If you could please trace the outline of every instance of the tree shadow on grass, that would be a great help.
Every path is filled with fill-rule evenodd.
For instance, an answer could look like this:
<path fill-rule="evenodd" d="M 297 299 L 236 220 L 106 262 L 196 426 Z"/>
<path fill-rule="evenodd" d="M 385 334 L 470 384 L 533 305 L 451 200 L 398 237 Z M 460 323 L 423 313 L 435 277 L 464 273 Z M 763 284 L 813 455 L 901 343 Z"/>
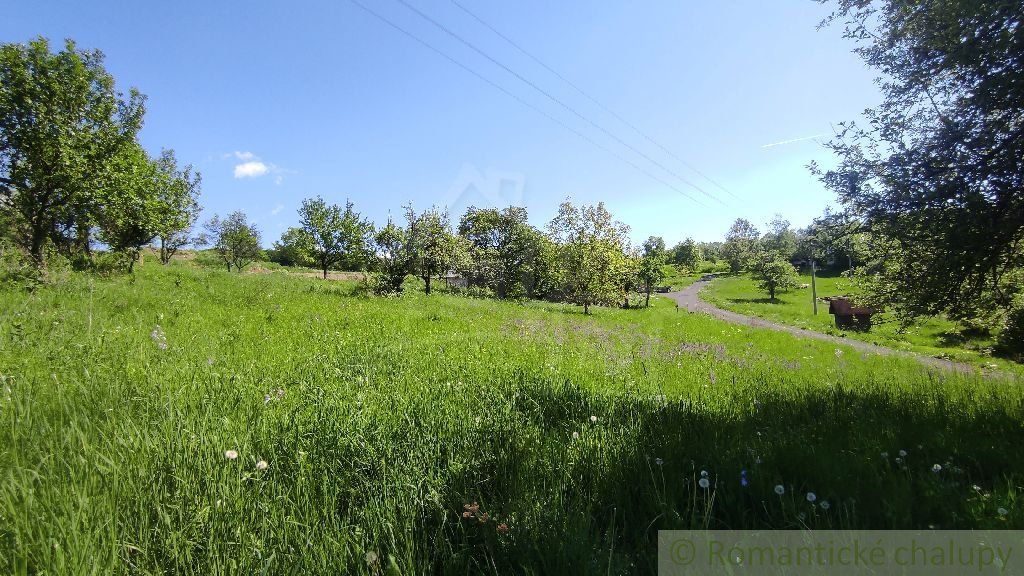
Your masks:
<path fill-rule="evenodd" d="M 778 304 L 783 303 L 778 299 L 773 299 L 766 297 L 761 297 L 759 298 L 730 298 L 726 300 L 733 304 Z"/>
<path fill-rule="evenodd" d="M 904 529 L 997 527 L 996 506 L 1006 506 L 1007 491 L 1024 477 L 1024 447 L 1011 439 L 1023 437 L 1019 402 L 1004 403 L 984 391 L 955 402 L 933 391 L 891 393 L 835 386 L 798 393 L 754 383 L 716 394 L 715 407 L 696 397 L 669 400 L 630 394 L 603 398 L 570 383 L 526 382 L 519 387 L 515 408 L 519 420 L 542 429 L 543 445 L 515 441 L 515 431 L 497 434 L 488 441 L 490 454 L 477 469 L 453 480 L 449 503 L 457 513 L 463 503 L 478 500 L 521 522 L 512 538 L 499 537 L 493 530 L 469 544 L 467 559 L 476 551 L 487 556 L 486 565 L 547 573 L 572 573 L 604 571 L 656 572 L 656 531 L 667 529 L 780 529 L 815 528 Z M 461 529 L 449 534 L 457 540 L 467 536 Z M 702 471 L 707 473 L 708 488 L 701 486 Z M 811 491 L 818 497 L 813 504 L 805 497 Z M 484 533 L 472 519 L 473 534 Z"/>

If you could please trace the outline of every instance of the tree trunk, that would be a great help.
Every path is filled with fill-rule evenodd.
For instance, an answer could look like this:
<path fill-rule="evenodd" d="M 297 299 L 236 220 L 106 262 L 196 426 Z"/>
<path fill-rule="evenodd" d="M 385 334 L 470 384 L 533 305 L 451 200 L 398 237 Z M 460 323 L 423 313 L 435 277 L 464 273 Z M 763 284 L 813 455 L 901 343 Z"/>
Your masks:
<path fill-rule="evenodd" d="M 323 267 L 323 278 L 325 281 L 328 277 L 328 268 L 325 264 Z"/>
<path fill-rule="evenodd" d="M 648 286 L 646 291 L 645 300 L 645 307 L 649 307 L 650 298 L 651 294 L 651 288 L 652 287 Z"/>
<path fill-rule="evenodd" d="M 431 292 L 431 277 L 432 276 L 428 275 L 423 277 L 423 278 L 425 282 L 425 292 L 428 296 Z"/>
<path fill-rule="evenodd" d="M 583 307 L 584 305 L 584 311 L 585 315 L 589 315 L 589 304 L 588 302 L 584 302 Z"/>
<path fill-rule="evenodd" d="M 768 288 L 769 292 L 770 300 L 774 301 L 775 299 L 775 289 L 772 285 Z"/>

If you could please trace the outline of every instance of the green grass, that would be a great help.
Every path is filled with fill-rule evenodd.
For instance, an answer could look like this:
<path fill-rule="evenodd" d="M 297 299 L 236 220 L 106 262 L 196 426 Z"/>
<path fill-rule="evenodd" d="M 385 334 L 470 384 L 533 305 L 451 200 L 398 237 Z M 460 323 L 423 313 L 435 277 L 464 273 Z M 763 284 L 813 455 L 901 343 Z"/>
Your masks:
<path fill-rule="evenodd" d="M 940 317 L 925 319 L 905 330 L 901 330 L 897 321 L 889 314 L 876 314 L 870 333 L 836 329 L 833 316 L 828 313 L 828 303 L 819 302 L 817 316 L 813 312 L 811 288 L 799 288 L 778 294 L 775 301 L 769 300 L 766 293 L 758 288 L 755 281 L 747 275 L 734 275 L 716 280 L 700 293 L 703 299 L 725 309 L 815 331 L 866 341 L 901 350 L 973 364 L 986 369 L 1008 370 L 1024 375 L 1024 369 L 1018 364 L 990 356 L 993 342 L 990 338 L 970 338 L 962 336 L 955 323 Z M 818 297 L 847 295 L 850 291 L 850 281 L 834 274 L 816 278 Z M 809 273 L 800 276 L 800 283 L 810 284 L 811 280 Z"/>
<path fill-rule="evenodd" d="M 910 360 L 863 355 L 849 348 L 724 324 L 703 315 L 689 315 L 661 298 L 648 310 L 600 309 L 587 318 L 571 307 L 540 303 L 517 304 L 442 295 L 381 298 L 356 296 L 351 285 L 284 274 L 242 275 L 177 265 L 163 268 L 146 263 L 134 277 L 97 278 L 78 274 L 30 293 L 12 285 L 0 288 L 0 573 L 276 574 L 403 573 L 654 573 L 657 530 L 684 528 L 1022 528 L 1024 514 L 1017 499 L 1024 479 L 1024 396 L 1017 382 L 930 371 Z M 827 510 L 804 499 L 809 490 L 832 505 Z M 480 509 L 468 519 L 462 515 L 475 501 Z"/>

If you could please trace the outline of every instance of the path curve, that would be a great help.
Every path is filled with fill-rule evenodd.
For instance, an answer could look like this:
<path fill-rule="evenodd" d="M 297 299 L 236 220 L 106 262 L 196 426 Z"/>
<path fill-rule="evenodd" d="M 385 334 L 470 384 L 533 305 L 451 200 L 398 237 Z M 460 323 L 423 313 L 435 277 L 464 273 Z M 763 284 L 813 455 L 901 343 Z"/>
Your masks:
<path fill-rule="evenodd" d="M 680 308 L 684 308 L 691 312 L 701 312 L 732 323 L 758 328 L 763 328 L 791 334 L 798 337 L 824 341 L 851 347 L 867 352 L 877 354 L 913 358 L 928 366 L 969 374 L 977 374 L 983 371 L 975 366 L 881 346 L 855 339 L 845 338 L 782 324 L 756 317 L 741 314 L 719 308 L 699 298 L 699 292 L 711 282 L 707 280 L 700 280 L 682 290 L 663 294 L 675 301 Z"/>

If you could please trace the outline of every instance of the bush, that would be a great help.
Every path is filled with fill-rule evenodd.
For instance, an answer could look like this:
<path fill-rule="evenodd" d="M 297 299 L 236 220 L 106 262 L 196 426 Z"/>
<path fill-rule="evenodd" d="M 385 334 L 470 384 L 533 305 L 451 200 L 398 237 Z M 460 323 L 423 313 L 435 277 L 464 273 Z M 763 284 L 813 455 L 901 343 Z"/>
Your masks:
<path fill-rule="evenodd" d="M 1024 294 L 1020 294 L 1015 298 L 1014 302 L 1006 316 L 1003 326 L 996 339 L 996 351 L 1000 354 L 1016 360 L 1024 360 Z"/>
<path fill-rule="evenodd" d="M 34 266 L 26 253 L 7 240 L 0 239 L 0 282 L 8 282 L 16 284 L 34 284 L 40 280 L 39 270 Z"/>

